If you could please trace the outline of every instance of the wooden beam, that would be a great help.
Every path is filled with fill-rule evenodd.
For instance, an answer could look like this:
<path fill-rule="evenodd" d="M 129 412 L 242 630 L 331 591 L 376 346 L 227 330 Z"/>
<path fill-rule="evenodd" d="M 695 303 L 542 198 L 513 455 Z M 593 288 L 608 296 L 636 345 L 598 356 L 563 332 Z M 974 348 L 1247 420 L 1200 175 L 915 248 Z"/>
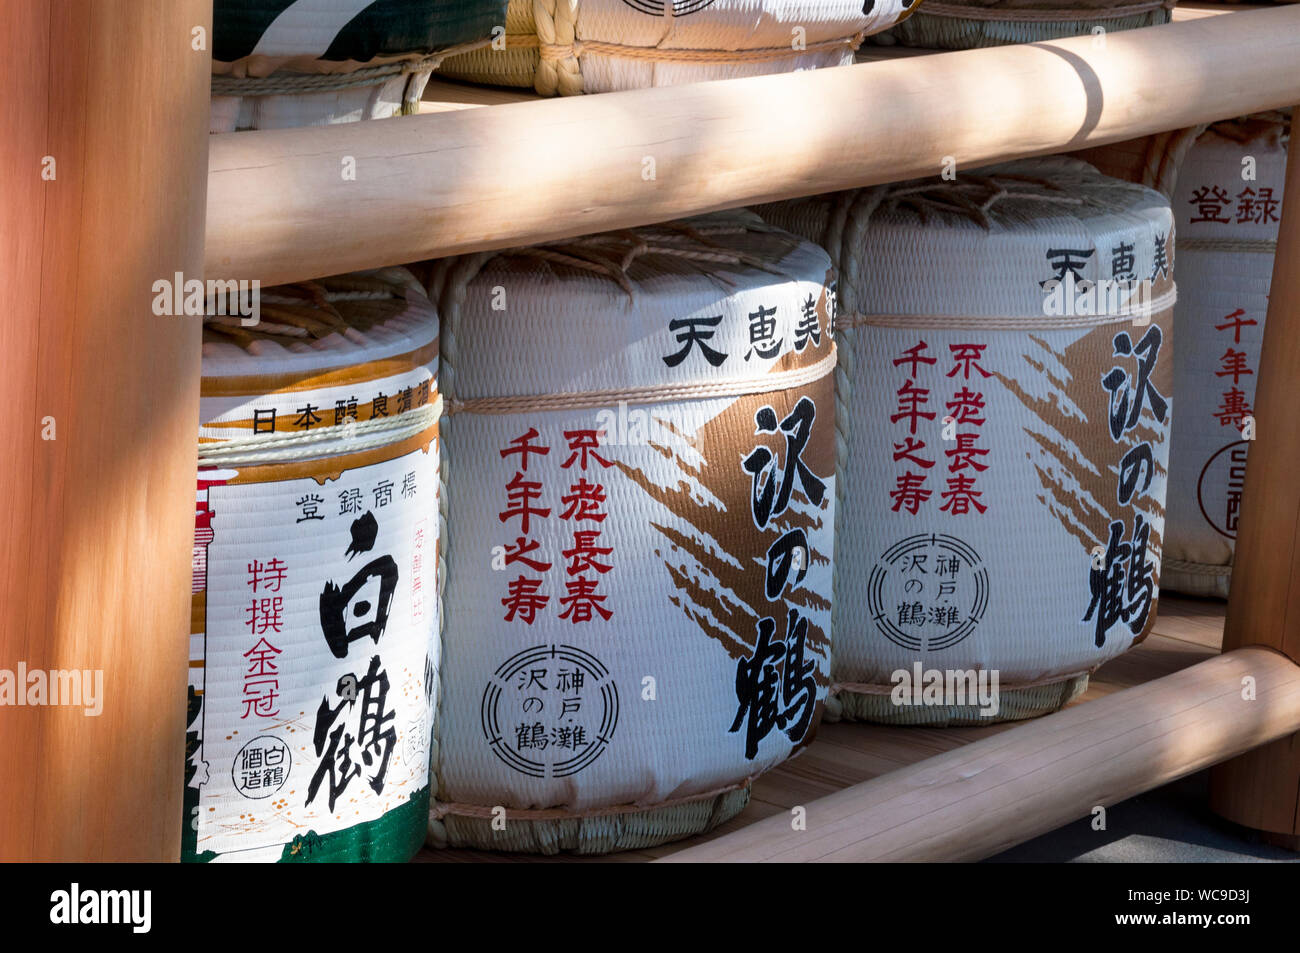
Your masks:
<path fill-rule="evenodd" d="M 338 126 L 228 134 L 214 137 L 211 149 L 206 267 L 208 276 L 282 282 L 430 257 L 509 246 L 670 219 L 681 215 L 938 173 L 947 155 L 962 169 L 1017 156 L 1060 152 L 1290 104 L 1300 99 L 1300 7 L 1280 7 L 1131 31 L 1027 45 L 955 52 L 828 69 L 454 111 Z"/>
<path fill-rule="evenodd" d="M 1300 728 L 1300 667 L 1271 650 L 1252 648 L 1227 653 L 1157 680 L 1055 713 L 806 804 L 806 830 L 792 830 L 792 813 L 779 814 L 662 859 L 671 862 L 759 862 L 968 861 L 986 857 L 1081 817 Z M 1255 679 L 1256 700 L 1243 699 L 1242 679 Z"/>
<path fill-rule="evenodd" d="M 1231 13 L 1272 8 L 1270 3 L 1251 4 L 1231 2 L 1185 2 L 1181 0 L 1172 12 L 1172 22 L 1176 23 L 1209 17 L 1215 17 Z"/>
<path fill-rule="evenodd" d="M 1285 193 L 1260 362 L 1255 405 L 1256 439 L 1249 453 L 1224 638 L 1224 650 L 1249 645 L 1273 647 L 1300 664 L 1300 480 L 1300 429 L 1296 424 L 1296 402 L 1300 379 L 1300 158 L 1294 145 L 1288 153 Z M 1293 837 L 1300 834 L 1300 736 L 1290 736 L 1219 767 L 1211 775 L 1211 806 L 1222 816 L 1248 827 Z"/>
<path fill-rule="evenodd" d="M 210 53 L 192 48 L 193 29 L 211 30 L 211 0 L 26 0 L 0 4 L 0 278 L 6 313 L 0 321 L 0 524 L 0 753 L 0 857 L 7 861 L 159 861 L 179 858 L 200 330 L 195 318 L 154 316 L 152 283 L 178 272 L 201 278 Z M 38 708 L 34 671 L 77 670 L 95 700 L 54 708 L 54 682 Z"/>

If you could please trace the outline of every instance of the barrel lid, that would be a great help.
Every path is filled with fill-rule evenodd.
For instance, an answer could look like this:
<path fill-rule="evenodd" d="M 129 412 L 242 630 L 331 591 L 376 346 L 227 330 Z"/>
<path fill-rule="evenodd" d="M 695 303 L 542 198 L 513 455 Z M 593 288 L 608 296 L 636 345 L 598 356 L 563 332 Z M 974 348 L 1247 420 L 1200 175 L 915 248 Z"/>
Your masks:
<path fill-rule="evenodd" d="M 934 177 L 763 206 L 759 210 L 767 220 L 824 244 L 840 269 L 841 311 L 869 315 L 918 315 L 1027 318 L 1042 316 L 1045 328 L 1053 324 L 1044 306 L 1044 283 L 1068 277 L 1078 282 L 1125 278 L 1153 281 L 1155 298 L 1172 293 L 1173 219 L 1168 200 L 1153 189 L 1107 177 L 1083 161 L 1060 156 L 1016 161 L 969 171 L 958 170 L 953 178 Z"/>
<path fill-rule="evenodd" d="M 630 387 L 687 386 L 706 380 L 710 385 L 791 371 L 830 357 L 834 301 L 829 257 L 819 248 L 744 211 L 711 214 L 671 223 L 598 234 L 577 239 L 435 262 L 428 281 L 444 317 L 441 388 L 457 399 L 552 394 L 586 394 Z"/>
<path fill-rule="evenodd" d="M 259 324 L 245 328 L 243 313 L 227 298 L 224 315 L 215 314 L 212 300 L 203 325 L 202 376 L 206 382 L 233 378 L 261 378 L 261 388 L 280 389 L 293 379 L 311 377 L 331 370 L 428 351 L 435 361 L 439 323 L 436 311 L 418 280 L 405 268 L 386 268 L 265 289 L 259 293 Z"/>

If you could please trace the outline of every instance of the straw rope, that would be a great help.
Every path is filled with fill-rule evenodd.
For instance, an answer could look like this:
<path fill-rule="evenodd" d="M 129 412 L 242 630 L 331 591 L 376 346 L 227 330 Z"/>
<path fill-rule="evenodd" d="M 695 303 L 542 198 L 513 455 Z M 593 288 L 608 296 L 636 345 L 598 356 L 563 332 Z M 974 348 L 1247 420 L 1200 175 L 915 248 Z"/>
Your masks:
<path fill-rule="evenodd" d="M 1087 21 L 1137 16 L 1162 9 L 1172 10 L 1178 0 L 1148 0 L 1144 2 L 1112 7 L 1038 10 L 1034 9 L 998 8 L 960 4 L 938 3 L 927 0 L 919 12 L 928 16 L 965 20 L 1008 22 Z"/>
<path fill-rule="evenodd" d="M 533 33 L 506 33 L 504 50 L 508 52 L 536 50 L 538 55 L 532 70 L 532 86 L 541 95 L 576 95 L 585 91 L 580 58 L 589 54 L 643 62 L 709 65 L 747 64 L 794 58 L 830 50 L 855 51 L 864 40 L 867 31 L 806 45 L 802 50 L 791 46 L 767 47 L 744 50 L 682 49 L 626 45 L 613 42 L 578 39 L 576 27 L 581 0 L 531 0 Z M 497 75 L 499 70 L 480 58 L 480 72 Z M 523 72 L 516 61 L 509 71 Z"/>
<path fill-rule="evenodd" d="M 1089 328 L 1158 315 L 1173 307 L 1176 302 L 1176 290 L 1172 289 L 1147 304 L 1094 315 L 988 316 L 972 316 L 915 314 L 889 315 L 855 313 L 845 319 L 843 326 L 847 328 L 863 327 L 908 328 L 923 327 L 927 330 L 1042 330 L 1049 323 L 1052 330 L 1063 329 Z"/>
<path fill-rule="evenodd" d="M 713 225 L 672 222 L 645 229 L 616 231 L 503 251 L 490 251 L 432 261 L 426 264 L 425 283 L 430 299 L 437 303 L 443 322 L 440 350 L 440 390 L 447 396 L 449 409 L 464 410 L 466 403 L 457 398 L 458 332 L 461 313 L 471 282 L 490 261 L 498 257 L 528 257 L 581 269 L 610 279 L 634 300 L 635 292 L 628 273 L 634 263 L 644 255 L 664 255 L 693 264 L 721 264 L 759 269 L 779 276 L 782 272 L 756 255 L 728 248 L 711 239 L 719 236 L 755 232 L 785 235 L 781 230 L 760 222 L 729 222 Z M 731 286 L 735 283 L 715 270 L 699 269 L 711 279 Z M 507 397 L 479 399 L 516 401 L 522 398 Z M 662 396 L 659 388 L 650 388 L 654 395 L 646 399 Z M 664 385 L 670 388 L 694 385 Z"/>
<path fill-rule="evenodd" d="M 1217 576 L 1231 576 L 1234 567 L 1230 564 L 1211 564 L 1167 558 L 1161 561 L 1161 567 L 1168 571 Z"/>
<path fill-rule="evenodd" d="M 841 527 L 843 516 L 849 504 L 848 487 L 849 434 L 848 428 L 851 417 L 852 385 L 856 369 L 856 355 L 854 351 L 856 334 L 853 328 L 841 326 L 839 320 L 840 313 L 837 306 L 834 331 L 839 359 L 836 364 L 834 387 L 835 490 L 835 509 L 832 522 L 832 576 L 831 629 L 832 637 L 836 629 L 837 610 L 839 599 L 842 562 L 837 556 L 836 550 L 841 539 Z"/>
<path fill-rule="evenodd" d="M 1214 251 L 1275 254 L 1277 245 L 1276 239 L 1248 239 L 1198 238 L 1177 238 L 1176 243 L 1177 250 L 1190 251 Z"/>
<path fill-rule="evenodd" d="M 204 315 L 204 328 L 228 337 L 252 355 L 260 355 L 265 339 L 293 345 L 306 339 L 318 340 L 337 333 L 353 343 L 365 344 L 363 331 L 405 303 L 405 283 L 390 276 L 351 274 L 275 287 L 259 295 L 260 313 L 266 316 L 255 328 L 243 328 L 240 314 Z M 325 454 L 351 453 L 395 443 L 415 435 L 434 425 L 442 414 L 443 398 L 435 392 L 433 401 L 425 406 L 392 416 L 305 431 L 262 434 L 228 439 L 201 438 L 197 453 L 199 464 L 249 464 L 307 459 Z"/>
<path fill-rule="evenodd" d="M 1009 171 L 986 175 L 965 172 L 960 180 L 949 181 L 932 178 L 920 181 L 842 192 L 835 198 L 825 224 L 821 244 L 829 252 L 840 273 L 839 293 L 840 311 L 854 317 L 847 318 L 846 327 L 877 323 L 877 317 L 864 315 L 855 296 L 861 281 L 862 256 L 858 253 L 865 245 L 869 227 L 876 214 L 908 207 L 916 212 L 924 225 L 935 212 L 960 215 L 989 230 L 992 224 L 990 213 L 997 204 L 1009 200 L 1024 200 L 1076 206 L 1104 204 L 1067 194 L 1059 182 Z M 1007 321 L 1012 328 L 1020 327 L 1020 318 L 945 316 L 932 319 L 953 322 L 950 327 L 1001 327 L 993 322 Z M 880 326 L 904 326 L 924 316 L 879 316 Z M 1099 322 L 1095 316 L 1084 316 L 1078 326 L 1085 327 L 1098 323 L 1109 323 L 1110 315 Z M 1119 318 L 1144 313 L 1140 310 L 1114 315 Z M 1042 319 L 1035 317 L 1036 325 L 1041 327 Z"/>
<path fill-rule="evenodd" d="M 367 340 L 362 332 L 403 305 L 405 301 L 404 284 L 390 277 L 352 274 L 281 286 L 259 294 L 259 324 L 244 328 L 238 292 L 226 296 L 226 300 L 208 299 L 207 310 L 211 313 L 221 303 L 221 314 L 208 313 L 204 317 L 204 329 L 229 338 L 254 356 L 262 355 L 261 341 L 271 340 L 283 345 L 338 334 L 355 344 L 364 345 Z M 350 304 L 346 318 L 338 306 Z M 381 303 L 389 307 L 372 307 Z"/>
<path fill-rule="evenodd" d="M 636 295 L 627 272 L 640 256 L 662 255 L 697 264 L 744 266 L 778 274 L 782 273 L 758 256 L 725 247 L 711 240 L 718 236 L 753 231 L 770 233 L 778 231 L 760 223 L 710 226 L 671 223 L 649 230 L 612 232 L 508 251 L 482 253 L 434 263 L 428 280 L 430 297 L 439 300 L 445 321 L 442 337 L 441 388 L 447 395 L 448 413 L 501 414 L 600 407 L 618 403 L 644 403 L 753 394 L 792 388 L 820 379 L 834 369 L 837 349 L 812 365 L 756 377 L 583 391 L 461 399 L 456 397 L 457 333 L 460 313 L 471 281 L 493 257 L 530 257 L 589 271 L 614 281 L 632 299 Z M 729 285 L 735 283 L 714 271 L 705 271 L 710 277 Z"/>
<path fill-rule="evenodd" d="M 583 92 L 583 82 L 579 62 L 573 49 L 576 39 L 576 24 L 579 0 L 532 0 L 537 43 L 542 47 L 554 50 L 552 55 L 542 54 L 534 78 L 534 87 L 541 95 L 575 95 Z M 507 48 L 511 45 L 507 35 Z"/>
<path fill-rule="evenodd" d="M 357 452 L 396 443 L 423 432 L 436 423 L 442 414 L 443 401 L 440 395 L 430 404 L 395 416 L 302 432 L 265 434 L 199 445 L 197 456 L 200 464 L 227 464 L 242 463 L 246 465 L 307 459 L 320 456 L 326 451 L 331 455 Z M 323 449 L 321 445 L 341 444 Z"/>
<path fill-rule="evenodd" d="M 441 788 L 441 782 L 438 772 L 441 756 L 441 717 L 444 694 L 442 687 L 442 673 L 444 665 L 441 648 L 445 643 L 444 637 L 445 619 L 444 605 L 448 574 L 447 552 L 449 520 L 447 468 L 448 464 L 447 448 L 449 431 L 453 425 L 449 417 L 440 421 L 439 436 L 439 530 L 436 563 L 438 578 L 437 590 L 439 659 L 435 678 L 437 687 L 431 731 L 429 774 L 431 795 L 431 807 L 436 804 Z M 426 822 L 426 835 L 429 842 L 438 847 L 447 847 L 447 832 L 439 819 L 435 819 L 431 813 Z M 440 358 L 440 374 L 443 366 Z"/>
<path fill-rule="evenodd" d="M 448 413 L 508 414 L 608 407 L 619 403 L 642 404 L 721 397 L 742 396 L 791 389 L 821 379 L 835 368 L 838 349 L 833 345 L 829 354 L 813 364 L 786 371 L 749 378 L 735 378 L 679 384 L 675 383 L 592 391 L 477 398 L 468 400 L 448 400 Z"/>
<path fill-rule="evenodd" d="M 238 77 L 224 74 L 211 76 L 211 96 L 254 96 L 287 95 L 340 90 L 378 84 L 390 78 L 406 75 L 431 72 L 439 67 L 446 57 L 470 52 L 485 47 L 491 42 L 490 38 L 461 44 L 420 57 L 345 72 L 331 73 L 301 73 L 286 71 L 275 72 L 265 77 Z"/>
<path fill-rule="evenodd" d="M 1179 172 L 1188 153 L 1199 136 L 1208 128 L 1210 124 L 1201 124 L 1196 126 L 1165 132 L 1149 137 L 1145 156 L 1142 184 L 1160 191 L 1167 199 L 1173 199 Z"/>

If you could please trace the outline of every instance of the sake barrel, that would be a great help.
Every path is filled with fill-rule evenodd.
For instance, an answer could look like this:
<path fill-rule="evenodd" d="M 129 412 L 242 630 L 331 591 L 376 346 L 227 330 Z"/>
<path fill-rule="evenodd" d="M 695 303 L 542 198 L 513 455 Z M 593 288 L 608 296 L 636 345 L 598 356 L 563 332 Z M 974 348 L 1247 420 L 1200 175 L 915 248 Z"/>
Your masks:
<path fill-rule="evenodd" d="M 1169 22 L 1176 0 L 1142 0 L 1134 3 L 1121 0 L 1005 0 L 927 0 L 916 14 L 885 35 L 888 40 L 908 46 L 950 50 L 989 47 L 1132 29 Z"/>
<path fill-rule="evenodd" d="M 213 68 L 210 132 L 293 127 L 389 117 L 418 110 L 418 102 L 432 70 L 451 52 L 472 49 L 489 41 L 492 28 L 504 22 L 504 0 L 215 0 L 213 12 Z"/>
<path fill-rule="evenodd" d="M 864 36 L 886 29 L 909 15 L 920 0 L 821 0 L 670 0 L 510 0 L 504 35 L 485 48 L 448 59 L 442 66 L 443 75 L 478 82 L 534 88 L 543 95 L 567 95 L 659 86 L 849 64 Z"/>
<path fill-rule="evenodd" d="M 899 724 L 956 725 L 1029 717 L 1059 708 L 1084 690 L 1090 672 L 1148 635 L 1157 609 L 1172 400 L 1173 219 L 1168 201 L 1151 189 L 1107 178 L 1075 159 L 1021 161 L 983 171 L 784 203 L 759 209 L 767 219 L 826 245 L 840 269 L 836 421 L 844 438 L 837 477 L 837 522 L 832 715 Z"/>
<path fill-rule="evenodd" d="M 833 341 L 829 259 L 822 250 L 748 216 L 727 215 L 443 262 L 431 281 L 443 315 L 442 379 L 449 405 L 444 422 L 444 646 L 430 844 L 520 851 L 592 853 L 650 846 L 715 827 L 745 807 L 751 779 L 802 749 L 814 736 L 828 684 L 834 486 Z"/>
<path fill-rule="evenodd" d="M 198 456 L 182 859 L 192 861 L 406 861 L 422 843 L 430 797 L 428 773 L 438 659 L 436 578 L 439 474 L 436 313 L 418 282 L 402 268 L 221 297 L 204 330 Z"/>
<path fill-rule="evenodd" d="M 1254 400 L 1284 186 L 1288 124 L 1281 114 L 1216 124 L 1199 138 L 1184 162 L 1173 207 L 1178 221 L 1181 293 L 1176 312 L 1178 346 L 1173 385 L 1180 415 L 1172 436 L 1165 583 L 1169 589 L 1196 595 L 1227 598 L 1246 462 L 1254 431 Z"/>

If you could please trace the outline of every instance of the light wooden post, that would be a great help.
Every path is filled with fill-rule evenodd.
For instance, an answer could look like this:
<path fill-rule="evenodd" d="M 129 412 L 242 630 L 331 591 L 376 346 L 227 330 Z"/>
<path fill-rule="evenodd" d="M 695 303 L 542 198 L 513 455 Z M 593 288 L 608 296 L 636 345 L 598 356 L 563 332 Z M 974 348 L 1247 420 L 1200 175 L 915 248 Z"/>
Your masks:
<path fill-rule="evenodd" d="M 1223 645 L 1225 651 L 1248 645 L 1263 645 L 1278 650 L 1300 665 L 1300 422 L 1300 205 L 1300 157 L 1294 143 L 1288 153 L 1285 201 L 1280 226 L 1259 370 L 1255 408 L 1257 436 L 1249 454 Z M 1217 813 L 1234 822 L 1280 836 L 1274 839 L 1297 849 L 1300 840 L 1300 735 L 1291 735 L 1217 767 L 1211 774 L 1211 805 Z"/>
<path fill-rule="evenodd" d="M 0 777 L 0 860 L 171 860 L 179 857 L 200 328 L 198 318 L 155 316 L 153 282 L 202 276 L 212 0 L 5 0 L 0 6 L 0 381 Z M 34 671 L 89 671 L 88 687 L 102 671 L 102 713 L 88 714 L 85 704 L 48 705 L 71 697 L 72 680 L 47 687 L 46 706 L 16 705 L 37 698 Z M 29 684 L 16 684 L 23 667 Z"/>

